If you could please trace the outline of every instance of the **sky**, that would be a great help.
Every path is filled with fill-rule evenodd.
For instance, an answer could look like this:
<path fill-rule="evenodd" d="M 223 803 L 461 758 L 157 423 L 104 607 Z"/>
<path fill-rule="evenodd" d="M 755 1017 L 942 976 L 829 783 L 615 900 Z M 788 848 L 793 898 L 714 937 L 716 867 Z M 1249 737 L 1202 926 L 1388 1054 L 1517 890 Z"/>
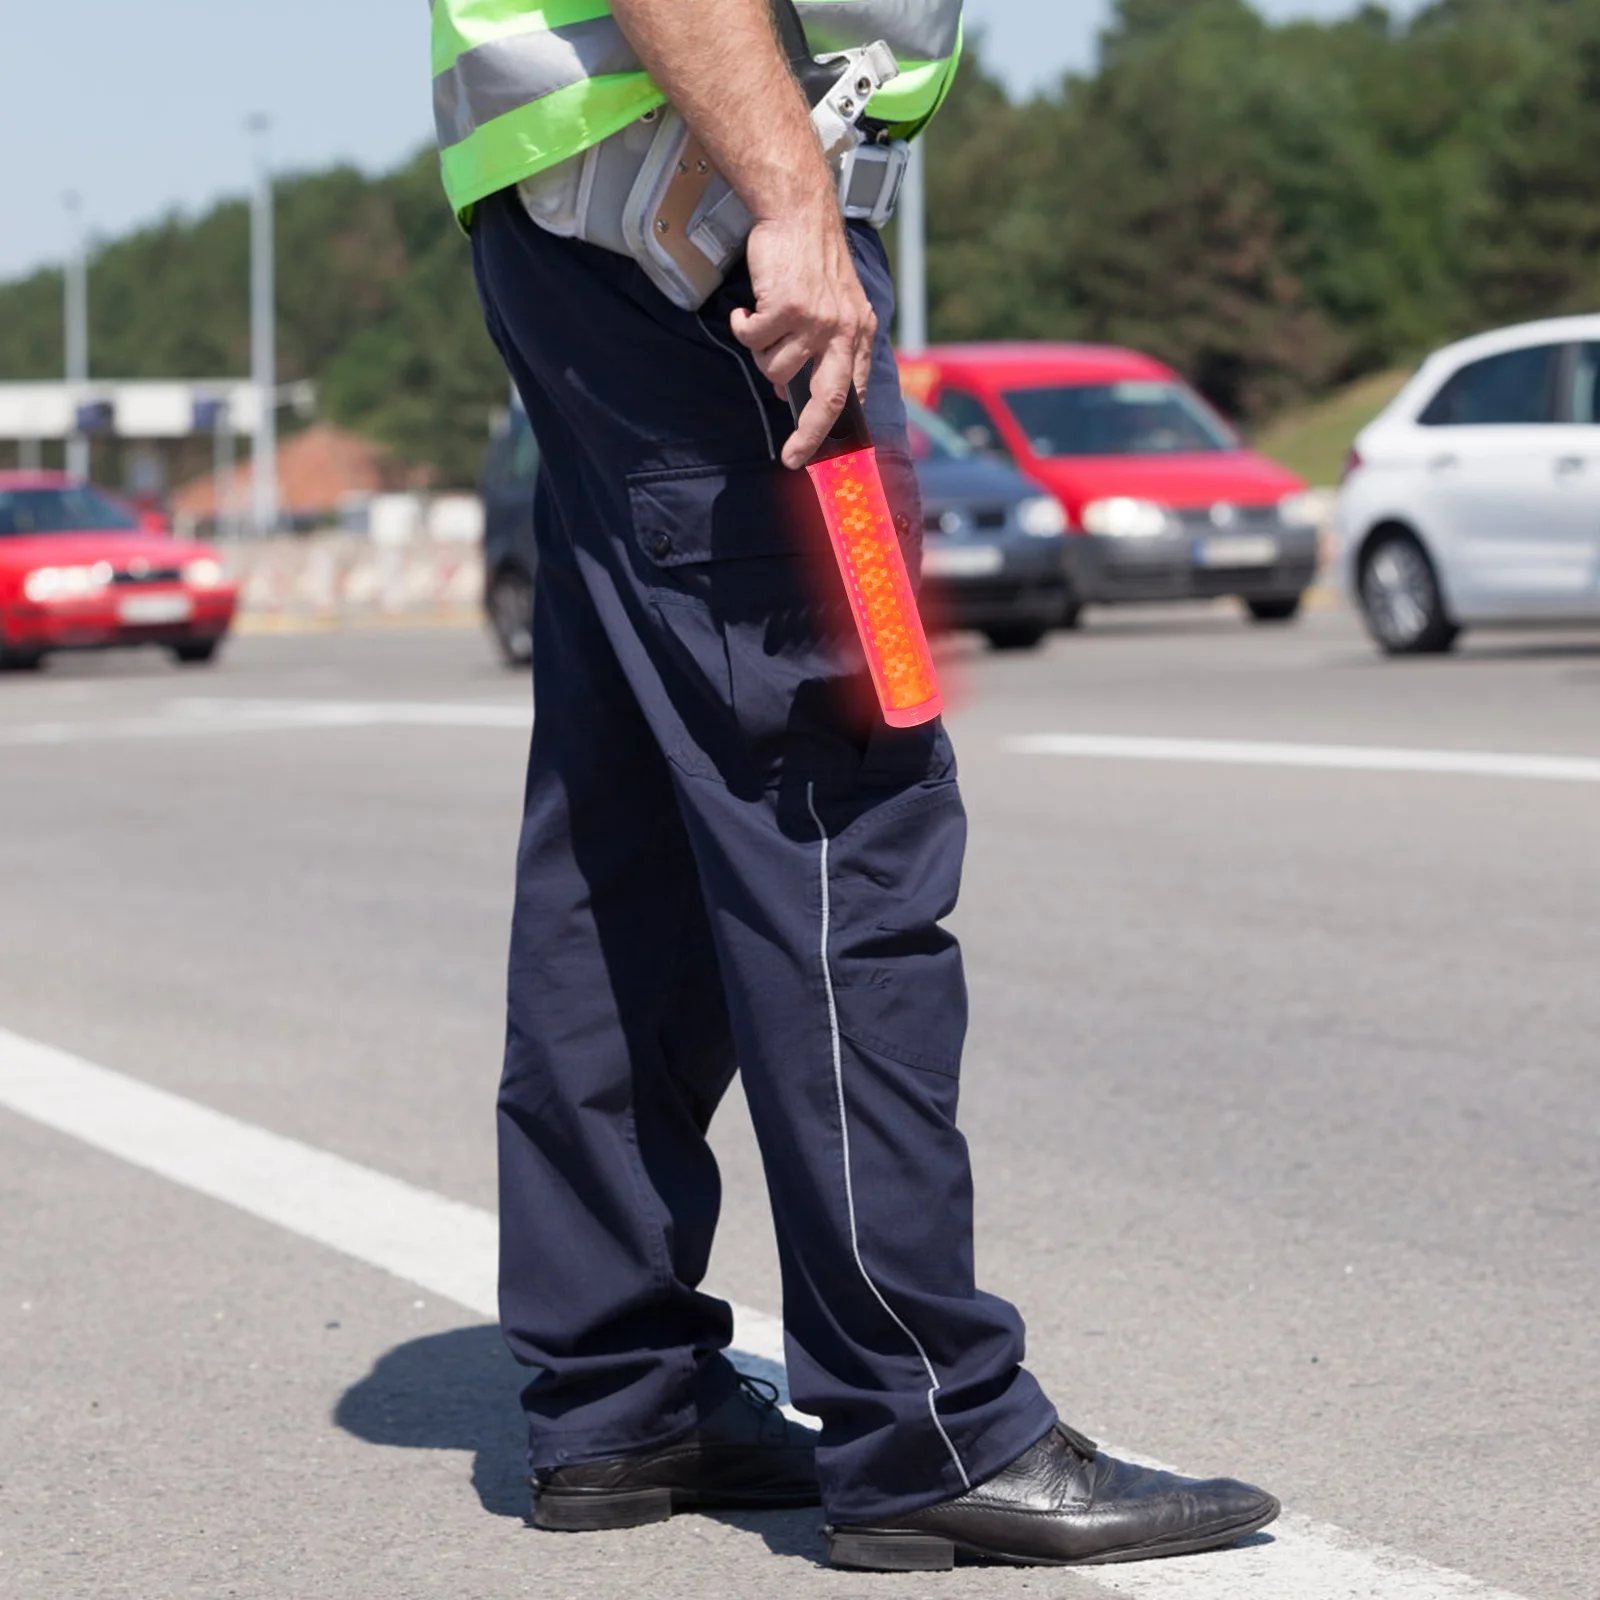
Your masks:
<path fill-rule="evenodd" d="M 78 193 L 86 225 L 108 238 L 176 209 L 191 212 L 248 187 L 255 157 L 246 119 L 254 112 L 269 116 L 271 160 L 277 168 L 312 169 L 343 160 L 375 172 L 395 164 L 430 137 L 427 40 L 421 0 L 92 0 L 31 5 L 5 0 L 0 5 L 7 83 L 0 101 L 0 281 L 61 259 L 72 229 L 62 196 Z M 985 30 L 988 59 L 1017 91 L 1049 84 L 1066 70 L 1090 68 L 1111 0 L 967 0 L 968 24 Z M 1256 0 L 1272 18 L 1339 16 L 1355 9 L 1354 0 Z"/>

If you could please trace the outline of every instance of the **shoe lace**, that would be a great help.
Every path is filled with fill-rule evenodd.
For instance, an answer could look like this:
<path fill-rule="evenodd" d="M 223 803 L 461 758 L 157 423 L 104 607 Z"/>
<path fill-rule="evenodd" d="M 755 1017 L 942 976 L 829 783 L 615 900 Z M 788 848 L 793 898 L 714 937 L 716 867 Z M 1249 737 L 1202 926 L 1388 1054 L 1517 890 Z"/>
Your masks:
<path fill-rule="evenodd" d="M 738 1385 L 759 1409 L 768 1410 L 776 1410 L 780 1408 L 780 1391 L 777 1385 L 768 1380 L 741 1372 L 738 1377 Z"/>
<path fill-rule="evenodd" d="M 757 1431 L 764 1436 L 767 1432 L 771 1422 L 775 1420 L 778 1428 L 786 1440 L 788 1433 L 787 1419 L 782 1414 L 780 1389 L 773 1382 L 741 1372 L 738 1377 L 738 1386 L 752 1406 L 761 1414 Z"/>
<path fill-rule="evenodd" d="M 1079 1431 L 1058 1420 L 1055 1430 L 1086 1463 L 1094 1460 L 1099 1453 L 1099 1447 L 1097 1443 Z"/>

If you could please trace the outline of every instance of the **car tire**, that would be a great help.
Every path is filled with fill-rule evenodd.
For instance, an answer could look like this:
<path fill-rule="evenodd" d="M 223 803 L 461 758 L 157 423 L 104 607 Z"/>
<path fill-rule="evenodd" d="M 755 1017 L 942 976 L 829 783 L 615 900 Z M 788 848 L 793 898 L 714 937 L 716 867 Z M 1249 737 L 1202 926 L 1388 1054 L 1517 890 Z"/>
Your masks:
<path fill-rule="evenodd" d="M 1432 562 L 1421 545 L 1409 532 L 1393 530 L 1374 539 L 1361 559 L 1358 587 L 1360 606 L 1369 632 L 1384 653 L 1392 656 L 1443 653 L 1451 649 L 1461 630 L 1448 614 Z"/>
<path fill-rule="evenodd" d="M 170 651 L 175 662 L 184 666 L 210 664 L 216 659 L 220 646 L 220 640 L 215 638 L 210 639 L 192 640 L 172 645 Z"/>
<path fill-rule="evenodd" d="M 1004 652 L 1023 651 L 1037 648 L 1046 636 L 1048 628 L 1040 625 L 1019 623 L 997 626 L 982 630 L 992 649 Z"/>
<path fill-rule="evenodd" d="M 531 663 L 533 650 L 533 622 L 534 590 L 532 581 L 526 573 L 517 568 L 507 567 L 495 573 L 490 582 L 485 599 L 485 607 L 491 628 L 504 661 L 509 667 L 525 667 Z"/>
<path fill-rule="evenodd" d="M 1296 620 L 1302 608 L 1303 594 L 1297 593 L 1291 596 L 1247 600 L 1246 605 L 1251 621 L 1260 624 L 1281 624 Z"/>
<path fill-rule="evenodd" d="M 0 646 L 0 671 L 24 672 L 38 670 L 42 665 L 45 653 L 41 651 L 8 649 Z"/>

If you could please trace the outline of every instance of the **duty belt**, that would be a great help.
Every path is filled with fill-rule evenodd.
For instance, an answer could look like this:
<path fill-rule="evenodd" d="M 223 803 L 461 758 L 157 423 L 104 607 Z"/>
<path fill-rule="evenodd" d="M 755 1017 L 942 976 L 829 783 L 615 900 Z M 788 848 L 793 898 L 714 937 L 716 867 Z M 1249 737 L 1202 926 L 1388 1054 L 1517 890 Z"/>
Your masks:
<path fill-rule="evenodd" d="M 656 109 L 588 150 L 518 184 L 519 196 L 530 217 L 544 229 L 631 256 L 670 300 L 686 310 L 696 310 L 716 291 L 745 247 L 754 222 L 742 201 L 716 170 L 683 118 L 669 106 Z M 900 73 L 889 45 L 879 42 L 810 62 L 802 81 L 820 94 L 812 108 L 812 123 L 835 173 L 842 215 L 882 228 L 894 211 L 907 165 L 908 147 L 903 141 L 866 137 L 861 124 L 870 97 Z M 816 91 L 808 83 L 817 72 L 825 74 Z"/>

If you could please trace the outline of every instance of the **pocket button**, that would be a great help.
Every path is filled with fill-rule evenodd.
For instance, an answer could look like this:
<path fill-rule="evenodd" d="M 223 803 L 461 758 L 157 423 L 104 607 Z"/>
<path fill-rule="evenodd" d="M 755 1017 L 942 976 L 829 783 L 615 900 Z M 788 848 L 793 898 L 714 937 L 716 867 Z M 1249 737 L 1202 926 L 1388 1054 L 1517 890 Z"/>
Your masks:
<path fill-rule="evenodd" d="M 673 552 L 673 541 L 666 533 L 660 533 L 653 537 L 650 545 L 651 553 L 658 558 L 664 558 Z"/>

